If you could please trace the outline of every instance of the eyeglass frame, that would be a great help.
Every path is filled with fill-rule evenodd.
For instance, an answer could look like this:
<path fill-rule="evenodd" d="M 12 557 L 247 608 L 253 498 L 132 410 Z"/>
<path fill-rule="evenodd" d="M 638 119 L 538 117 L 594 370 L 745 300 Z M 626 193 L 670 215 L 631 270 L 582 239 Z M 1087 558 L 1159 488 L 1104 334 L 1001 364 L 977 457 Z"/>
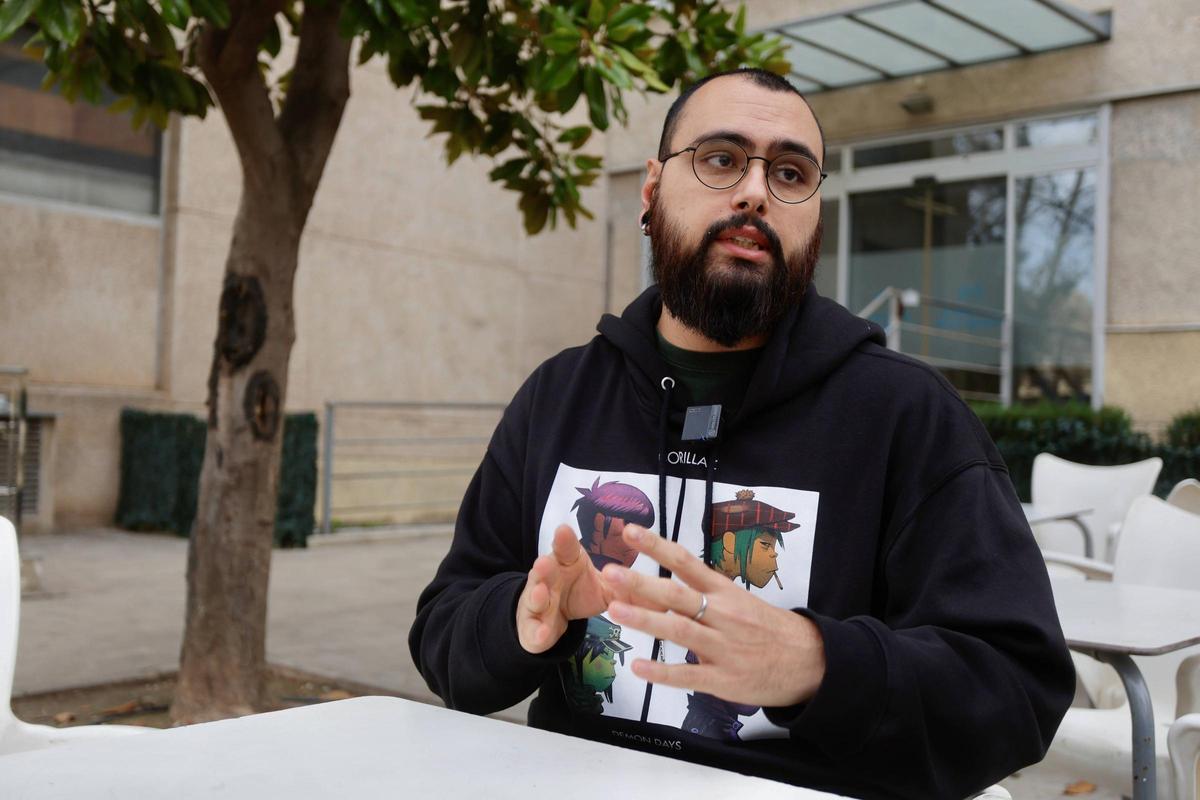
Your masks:
<path fill-rule="evenodd" d="M 816 195 L 828 174 L 822 171 L 820 166 L 813 158 L 796 151 L 786 151 L 771 158 L 750 155 L 743 145 L 721 136 L 715 136 L 703 140 L 694 145 L 669 154 L 658 162 L 663 165 L 669 160 L 686 152 L 692 152 L 691 163 L 693 174 L 702 185 L 715 191 L 723 191 L 737 186 L 748 173 L 751 160 L 764 160 L 764 177 L 767 188 L 771 195 L 781 202 L 790 205 L 798 205 L 806 202 Z M 695 166 L 695 154 L 701 146 L 712 141 L 727 142 L 741 150 L 746 155 L 746 163 L 741 175 L 731 185 L 724 187 L 713 187 L 700 178 Z M 811 194 L 802 200 L 788 201 L 780 197 L 774 190 L 769 179 L 771 165 L 778 159 L 786 156 L 802 157 L 817 167 L 820 179 Z"/>

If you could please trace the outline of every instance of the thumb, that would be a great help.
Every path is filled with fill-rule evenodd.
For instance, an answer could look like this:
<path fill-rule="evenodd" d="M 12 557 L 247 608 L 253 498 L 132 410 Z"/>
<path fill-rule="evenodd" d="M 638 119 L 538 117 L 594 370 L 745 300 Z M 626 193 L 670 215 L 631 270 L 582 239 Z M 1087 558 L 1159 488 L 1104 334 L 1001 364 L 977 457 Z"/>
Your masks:
<path fill-rule="evenodd" d="M 573 531 L 568 525 L 564 524 L 557 527 L 553 538 L 552 549 L 556 561 L 563 567 L 569 567 L 576 563 L 584 554 L 583 547 Z"/>

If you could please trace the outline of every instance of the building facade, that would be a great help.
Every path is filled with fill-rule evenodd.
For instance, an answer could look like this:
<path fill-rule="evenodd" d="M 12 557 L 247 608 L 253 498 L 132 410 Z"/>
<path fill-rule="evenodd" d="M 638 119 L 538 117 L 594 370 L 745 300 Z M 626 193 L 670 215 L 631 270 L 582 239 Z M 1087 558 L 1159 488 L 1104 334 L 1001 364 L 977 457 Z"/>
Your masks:
<path fill-rule="evenodd" d="M 1059 49 L 1018 48 L 1013 56 L 904 75 L 852 59 L 860 75 L 835 60 L 838 32 L 870 11 L 861 0 L 748 0 L 750 26 L 793 33 L 793 65 L 827 136 L 823 192 L 824 246 L 816 287 L 858 313 L 890 287 L 908 292 L 898 347 L 942 367 L 965 395 L 1011 402 L 1070 399 L 1123 406 L 1142 429 L 1158 432 L 1174 414 L 1200 403 L 1200 136 L 1200 8 L 1188 0 L 1073 0 L 1071 8 L 1106 19 L 1107 37 Z M 533 366 L 559 349 L 588 340 L 602 311 L 618 310 L 647 284 L 645 248 L 638 226 L 640 186 L 670 98 L 632 99 L 630 126 L 592 142 L 606 157 L 607 177 L 584 195 L 597 220 L 531 238 L 522 233 L 515 198 L 487 181 L 488 162 L 463 159 L 448 169 L 405 92 L 392 87 L 381 64 L 369 63 L 353 73 L 353 93 L 303 240 L 296 291 L 297 329 L 287 396 L 289 409 L 310 411 L 339 400 L 506 402 Z M 167 132 L 132 134 L 107 113 L 38 92 L 38 70 L 9 46 L 0 57 L 0 363 L 27 367 L 31 410 L 39 419 L 38 496 L 25 517 L 37 528 L 66 528 L 112 521 L 119 482 L 119 411 L 125 406 L 202 412 L 221 280 L 241 180 L 234 150 L 218 113 L 205 120 L 173 120 Z M 979 53 L 983 40 L 943 40 Z M 970 3 L 921 0 L 950 10 Z M 886 302 L 874 314 L 888 324 Z"/>

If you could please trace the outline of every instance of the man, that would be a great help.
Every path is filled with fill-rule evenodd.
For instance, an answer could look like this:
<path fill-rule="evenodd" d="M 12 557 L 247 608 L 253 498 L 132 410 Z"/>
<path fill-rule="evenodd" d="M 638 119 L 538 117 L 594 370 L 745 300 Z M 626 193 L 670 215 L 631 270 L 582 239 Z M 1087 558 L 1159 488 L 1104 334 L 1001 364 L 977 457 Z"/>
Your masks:
<path fill-rule="evenodd" d="M 766 72 L 740 71 L 702 81 L 673 104 L 643 188 L 643 231 L 651 237 L 655 286 L 599 326 L 599 337 L 544 362 L 514 397 L 465 496 L 449 553 L 422 596 L 409 641 L 413 656 L 431 688 L 453 708 L 489 714 L 539 692 L 529 711 L 530 725 L 859 797 L 961 798 L 1042 757 L 1073 694 L 1073 672 L 1054 610 L 1047 575 L 1000 456 L 972 412 L 937 371 L 886 349 L 880 330 L 816 294 L 810 283 L 819 248 L 822 133 L 807 103 L 788 83 Z M 796 515 L 776 567 L 788 577 L 783 586 L 737 585 L 713 568 L 713 498 L 741 490 Z M 657 525 L 624 527 L 623 539 L 646 558 L 597 570 L 569 526 L 558 524 L 573 489 L 599 472 L 633 485 L 658 486 Z M 614 676 L 614 697 L 598 713 L 575 713 L 565 699 L 562 675 L 594 616 L 619 624 L 632 657 Z M 695 735 L 681 728 L 695 692 L 759 711 L 743 718 L 736 738 Z"/>

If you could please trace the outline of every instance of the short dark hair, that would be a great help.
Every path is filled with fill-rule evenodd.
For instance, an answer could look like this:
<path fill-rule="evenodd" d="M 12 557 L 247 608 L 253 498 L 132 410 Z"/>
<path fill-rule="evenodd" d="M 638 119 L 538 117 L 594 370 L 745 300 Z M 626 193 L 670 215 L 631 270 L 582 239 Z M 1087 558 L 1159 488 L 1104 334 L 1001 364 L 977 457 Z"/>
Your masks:
<path fill-rule="evenodd" d="M 728 76 L 741 76 L 766 89 L 779 92 L 790 92 L 798 97 L 812 110 L 803 94 L 785 78 L 775 73 L 757 68 L 739 68 L 709 75 L 686 88 L 673 103 L 668 111 L 664 121 L 658 152 L 658 160 L 663 161 L 671 152 L 670 145 L 678 124 L 678 119 L 689 99 L 699 88 L 716 79 Z M 814 117 L 822 140 L 821 163 L 823 169 L 826 158 L 825 139 L 823 130 L 814 112 Z"/>

